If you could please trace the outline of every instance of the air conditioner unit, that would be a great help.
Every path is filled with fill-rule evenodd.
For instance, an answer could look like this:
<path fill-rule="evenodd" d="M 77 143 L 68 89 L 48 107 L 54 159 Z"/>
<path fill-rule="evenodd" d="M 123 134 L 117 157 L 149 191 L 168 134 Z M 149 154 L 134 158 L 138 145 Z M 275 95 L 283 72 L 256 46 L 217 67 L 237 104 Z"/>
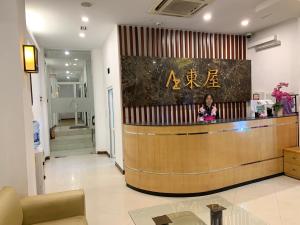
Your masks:
<path fill-rule="evenodd" d="M 253 48 L 257 51 L 259 51 L 267 49 L 274 47 L 279 46 L 281 45 L 281 41 L 277 39 L 277 35 L 273 35 L 275 36 L 268 37 L 254 42 L 250 42 L 249 45 L 248 49 L 253 49 Z"/>
<path fill-rule="evenodd" d="M 150 11 L 150 13 L 154 14 L 163 15 L 173 16 L 182 17 L 191 17 L 201 9 L 205 7 L 209 4 L 215 0 L 160 0 L 155 2 L 155 4 Z"/>

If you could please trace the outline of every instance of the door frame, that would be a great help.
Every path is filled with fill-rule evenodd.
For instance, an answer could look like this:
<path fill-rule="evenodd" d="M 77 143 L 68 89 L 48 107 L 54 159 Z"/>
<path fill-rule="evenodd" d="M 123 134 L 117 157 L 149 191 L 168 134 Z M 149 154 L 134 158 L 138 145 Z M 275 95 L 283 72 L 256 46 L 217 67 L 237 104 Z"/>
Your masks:
<path fill-rule="evenodd" d="M 115 152 L 116 154 L 115 147 L 115 122 L 114 102 L 114 91 L 112 86 L 111 86 L 107 88 L 107 96 L 108 114 L 109 134 L 109 140 L 110 156 L 111 158 L 115 158 Z M 110 93 L 111 95 L 111 102 L 110 99 Z M 113 123 L 113 128 L 112 126 Z"/>

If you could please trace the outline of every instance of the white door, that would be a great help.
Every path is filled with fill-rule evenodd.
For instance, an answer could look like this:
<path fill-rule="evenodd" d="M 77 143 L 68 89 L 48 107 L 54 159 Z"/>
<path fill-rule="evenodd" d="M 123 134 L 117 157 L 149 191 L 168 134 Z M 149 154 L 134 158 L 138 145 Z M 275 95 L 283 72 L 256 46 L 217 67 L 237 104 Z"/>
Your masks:
<path fill-rule="evenodd" d="M 115 132 L 114 115 L 113 98 L 113 89 L 108 89 L 108 98 L 109 116 L 109 124 L 110 142 L 110 153 L 111 157 L 115 158 Z"/>
<path fill-rule="evenodd" d="M 73 83 L 67 83 L 65 84 L 61 83 L 57 86 L 62 87 L 62 86 L 66 87 L 70 86 L 72 88 L 68 88 L 63 92 L 64 89 L 60 88 L 58 92 L 59 94 L 56 98 L 52 98 L 51 101 L 51 109 L 52 113 L 63 114 L 74 114 L 70 116 L 74 116 L 75 120 L 75 125 L 86 125 L 87 120 L 83 115 L 84 112 L 89 112 L 86 114 L 90 113 L 91 109 L 91 103 L 92 105 L 90 98 L 87 98 L 81 93 L 83 89 L 81 84 L 75 82 Z M 81 114 L 81 120 L 77 120 Z"/>

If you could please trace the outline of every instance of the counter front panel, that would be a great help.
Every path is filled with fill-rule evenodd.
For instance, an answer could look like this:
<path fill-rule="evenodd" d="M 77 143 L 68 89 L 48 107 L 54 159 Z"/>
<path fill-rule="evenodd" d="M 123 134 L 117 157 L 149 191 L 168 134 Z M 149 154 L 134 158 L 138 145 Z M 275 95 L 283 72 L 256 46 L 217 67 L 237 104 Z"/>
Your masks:
<path fill-rule="evenodd" d="M 283 169 L 283 148 L 298 146 L 298 120 L 296 115 L 287 117 L 222 123 L 205 125 L 163 126 L 124 125 L 125 171 L 126 182 L 130 186 L 145 191 L 166 194 L 191 194 L 208 192 L 250 181 L 282 173 Z"/>

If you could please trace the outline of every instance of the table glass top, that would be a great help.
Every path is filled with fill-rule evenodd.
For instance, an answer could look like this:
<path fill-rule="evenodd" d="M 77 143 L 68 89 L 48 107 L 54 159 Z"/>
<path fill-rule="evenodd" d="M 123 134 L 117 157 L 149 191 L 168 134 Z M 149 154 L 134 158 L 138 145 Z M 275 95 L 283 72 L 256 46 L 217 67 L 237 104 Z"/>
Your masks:
<path fill-rule="evenodd" d="M 169 225 L 212 225 L 210 224 L 219 225 L 268 225 L 268 224 L 255 217 L 240 207 L 231 203 L 219 196 L 215 195 L 211 196 L 197 198 L 181 201 L 176 201 L 172 203 L 168 204 L 162 205 L 130 211 L 129 213 L 132 219 L 136 225 L 152 225 L 159 224 L 158 220 L 164 221 L 165 219 L 173 221 Z M 217 204 L 222 210 L 223 208 L 222 215 L 223 214 L 220 222 L 220 211 L 216 210 L 212 212 L 214 216 L 211 218 L 211 209 L 207 206 L 216 206 Z M 163 217 L 167 214 L 167 218 Z"/>

